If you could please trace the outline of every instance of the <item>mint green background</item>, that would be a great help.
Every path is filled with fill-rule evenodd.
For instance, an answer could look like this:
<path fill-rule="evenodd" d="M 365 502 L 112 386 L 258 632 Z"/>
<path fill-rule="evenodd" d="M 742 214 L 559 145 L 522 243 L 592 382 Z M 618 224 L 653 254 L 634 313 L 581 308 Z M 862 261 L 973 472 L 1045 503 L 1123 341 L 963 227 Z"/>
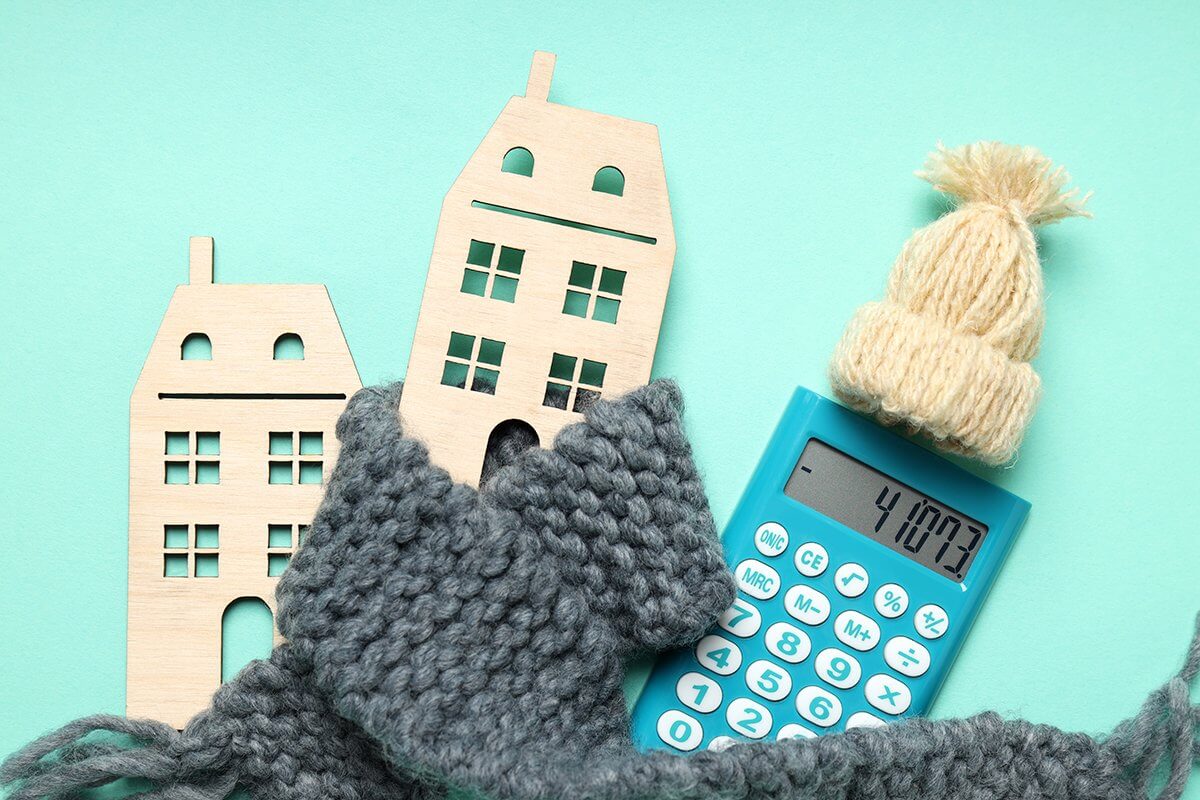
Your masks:
<path fill-rule="evenodd" d="M 1049 299 L 1044 349 L 1036 364 L 1047 390 L 1017 468 L 988 476 L 1033 502 L 1034 512 L 935 708 L 938 717 L 990 709 L 1091 732 L 1107 731 L 1177 668 L 1200 598 L 1200 532 L 1197 528 L 1200 259 L 1197 86 L 1200 14 L 1195 3 L 956 4 L 773 4 L 732 14 L 713 6 L 567 8 L 567 4 L 499 5 L 132 3 L 7 2 L 0 6 L 0 472 L 0 754 L 77 715 L 123 709 L 128 396 L 174 285 L 186 279 L 186 236 L 215 235 L 218 279 L 229 282 L 326 282 L 365 382 L 402 378 L 442 196 L 510 94 L 522 92 L 533 48 L 559 53 L 552 99 L 659 124 L 678 237 L 678 258 L 655 371 L 682 383 L 696 452 L 721 523 L 728 516 L 790 392 L 798 382 L 828 392 L 825 362 L 855 306 L 881 294 L 888 267 L 908 234 L 944 208 L 934 192 L 910 175 L 934 143 L 993 138 L 1038 145 L 1095 192 L 1093 221 L 1072 220 L 1047 230 L 1042 240 Z"/>

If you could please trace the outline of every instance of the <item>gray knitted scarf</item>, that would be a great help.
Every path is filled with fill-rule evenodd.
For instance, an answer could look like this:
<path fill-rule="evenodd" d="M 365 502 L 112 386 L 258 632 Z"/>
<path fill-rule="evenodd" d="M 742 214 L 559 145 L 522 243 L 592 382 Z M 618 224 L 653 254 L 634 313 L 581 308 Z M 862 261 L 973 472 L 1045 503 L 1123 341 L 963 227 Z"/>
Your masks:
<path fill-rule="evenodd" d="M 494 463 L 481 491 L 451 481 L 418 441 L 403 437 L 397 415 L 400 385 L 363 390 L 352 399 L 337 427 L 342 452 L 309 537 L 278 585 L 279 625 L 288 642 L 220 688 L 210 708 L 178 732 L 162 724 L 106 715 L 81 719 L 11 755 L 0 776 L 12 800 L 79 797 L 84 789 L 134 777 L 144 797 L 217 800 L 241 785 L 255 798 L 295 800 L 431 800 L 449 795 L 520 800 L 791 799 L 1144 798 L 1157 786 L 1161 799 L 1179 798 L 1196 757 L 1200 709 L 1189 701 L 1189 684 L 1200 668 L 1200 639 L 1193 640 L 1182 670 L 1104 740 L 986 713 L 965 720 L 915 720 L 808 740 L 752 743 L 687 756 L 633 751 L 622 692 L 623 664 L 632 654 L 696 640 L 734 594 L 681 420 L 682 402 L 675 384 L 659 381 L 612 402 L 600 402 L 559 435 L 552 450 L 524 449 Z"/>

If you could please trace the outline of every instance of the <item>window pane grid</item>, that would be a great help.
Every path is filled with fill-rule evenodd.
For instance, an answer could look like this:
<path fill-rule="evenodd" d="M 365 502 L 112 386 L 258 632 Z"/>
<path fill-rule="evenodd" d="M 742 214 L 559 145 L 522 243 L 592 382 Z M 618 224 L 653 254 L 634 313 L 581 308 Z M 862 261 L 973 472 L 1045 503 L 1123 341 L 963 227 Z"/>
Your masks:
<path fill-rule="evenodd" d="M 544 406 L 577 412 L 583 412 L 600 398 L 600 390 L 603 386 L 607 364 L 589 359 L 554 353 L 551 362 L 543 402 Z"/>
<path fill-rule="evenodd" d="M 496 394 L 505 342 L 452 331 L 440 383 L 447 386 L 488 394 Z"/>
<path fill-rule="evenodd" d="M 497 246 L 493 243 L 470 240 L 460 292 L 482 297 L 487 297 L 510 303 L 514 303 L 525 251 L 505 245 Z"/>
<path fill-rule="evenodd" d="M 164 483 L 168 485 L 220 484 L 220 433 L 213 431 L 165 431 L 164 438 Z"/>
<path fill-rule="evenodd" d="M 563 314 L 615 324 L 617 320 L 627 272 L 576 261 L 572 264 L 562 310 Z"/>
<path fill-rule="evenodd" d="M 305 524 L 282 524 L 276 523 L 267 525 L 267 560 L 266 567 L 268 577 L 279 577 L 288 566 L 296 548 L 302 543 L 307 534 L 309 526 Z"/>
<path fill-rule="evenodd" d="M 323 484 L 323 431 L 273 431 L 268 434 L 267 452 L 269 456 L 288 456 L 284 459 L 276 458 L 268 458 L 268 483 L 278 485 L 306 484 Z"/>
<path fill-rule="evenodd" d="M 194 577 L 198 578 L 219 577 L 219 546 L 220 532 L 218 524 L 176 524 L 163 524 L 163 578 L 181 578 Z"/>

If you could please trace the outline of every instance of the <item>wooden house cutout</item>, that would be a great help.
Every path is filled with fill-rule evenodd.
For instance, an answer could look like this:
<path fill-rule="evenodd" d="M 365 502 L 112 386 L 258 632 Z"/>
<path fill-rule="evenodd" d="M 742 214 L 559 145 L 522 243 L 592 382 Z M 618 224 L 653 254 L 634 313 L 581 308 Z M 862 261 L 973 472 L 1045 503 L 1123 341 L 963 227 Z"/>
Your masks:
<path fill-rule="evenodd" d="M 525 96 L 511 98 L 444 199 L 399 411 L 407 433 L 425 440 L 433 459 L 459 481 L 478 485 L 488 444 L 494 435 L 516 424 L 532 431 L 543 446 L 601 395 L 619 395 L 649 380 L 676 249 L 658 132 L 656 126 L 548 102 L 555 55 L 538 51 L 534 56 Z"/>
<path fill-rule="evenodd" d="M 226 610 L 244 598 L 266 605 L 274 621 L 276 579 L 305 534 L 338 453 L 334 425 L 348 398 L 362 385 L 325 286 L 319 285 L 222 285 L 213 283 L 213 239 L 193 236 L 190 243 L 190 281 L 176 289 L 133 392 L 130 405 L 130 483 L 127 678 L 127 716 L 158 718 L 180 728 L 207 704 L 221 680 L 222 631 Z"/>

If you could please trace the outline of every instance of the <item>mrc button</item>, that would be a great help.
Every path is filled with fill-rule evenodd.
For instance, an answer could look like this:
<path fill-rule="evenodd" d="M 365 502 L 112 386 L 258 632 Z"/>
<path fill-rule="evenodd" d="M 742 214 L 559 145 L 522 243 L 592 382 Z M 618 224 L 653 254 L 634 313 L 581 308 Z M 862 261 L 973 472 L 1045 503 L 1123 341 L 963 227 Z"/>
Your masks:
<path fill-rule="evenodd" d="M 771 598 L 778 592 L 780 579 L 778 574 L 774 569 L 755 559 L 747 559 L 738 564 L 735 571 L 736 579 L 739 589 L 751 596 L 763 600 Z"/>

